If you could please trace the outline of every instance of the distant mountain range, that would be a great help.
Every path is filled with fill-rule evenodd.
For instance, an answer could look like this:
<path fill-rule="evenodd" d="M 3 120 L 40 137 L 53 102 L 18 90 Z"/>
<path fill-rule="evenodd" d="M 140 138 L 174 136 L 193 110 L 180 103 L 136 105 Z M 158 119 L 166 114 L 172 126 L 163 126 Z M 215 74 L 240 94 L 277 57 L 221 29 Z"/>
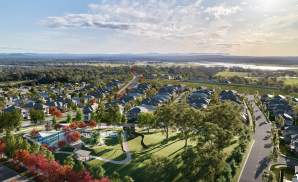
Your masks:
<path fill-rule="evenodd" d="M 136 62 L 140 61 L 155 62 L 193 62 L 206 63 L 210 62 L 215 63 L 241 63 L 258 64 L 281 65 L 298 65 L 298 57 L 260 57 L 238 56 L 234 56 L 226 54 L 217 53 L 213 54 L 199 54 L 195 53 L 183 54 L 162 54 L 158 53 L 136 54 L 47 54 L 25 53 L 0 53 L 0 64 L 8 64 L 32 62 L 63 62 L 115 62 L 119 63 L 124 62 Z"/>

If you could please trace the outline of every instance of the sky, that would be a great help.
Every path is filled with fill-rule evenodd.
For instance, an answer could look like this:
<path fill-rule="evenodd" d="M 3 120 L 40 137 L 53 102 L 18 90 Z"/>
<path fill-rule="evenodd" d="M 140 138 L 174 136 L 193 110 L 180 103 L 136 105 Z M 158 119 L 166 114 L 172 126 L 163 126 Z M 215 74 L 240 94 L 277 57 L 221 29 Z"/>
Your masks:
<path fill-rule="evenodd" d="M 298 0 L 0 0 L 0 52 L 24 52 L 47 53 L 107 54 L 118 53 L 224 53 L 234 55 L 259 56 L 298 56 Z"/>

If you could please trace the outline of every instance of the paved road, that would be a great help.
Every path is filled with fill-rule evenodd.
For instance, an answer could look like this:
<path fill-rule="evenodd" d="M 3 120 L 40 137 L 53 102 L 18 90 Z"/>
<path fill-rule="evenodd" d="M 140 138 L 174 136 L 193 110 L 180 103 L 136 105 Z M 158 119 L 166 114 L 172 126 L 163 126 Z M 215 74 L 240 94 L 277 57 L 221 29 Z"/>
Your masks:
<path fill-rule="evenodd" d="M 33 181 L 26 178 L 21 176 L 16 172 L 6 167 L 7 166 L 0 165 L 0 181 L 3 182 L 17 181 L 20 182 L 26 182 Z"/>
<path fill-rule="evenodd" d="M 262 175 L 269 165 L 269 162 L 268 157 L 270 154 L 272 150 L 272 146 L 270 137 L 271 125 L 271 124 L 265 122 L 267 122 L 265 117 L 258 107 L 256 106 L 254 102 L 253 102 L 254 114 L 257 119 L 256 122 L 256 128 L 254 136 L 255 141 L 252 147 L 252 149 L 249 156 L 239 180 L 241 182 L 261 182 L 262 180 Z M 250 102 L 253 101 L 253 97 L 254 96 L 249 96 L 248 98 Z"/>
<path fill-rule="evenodd" d="M 126 89 L 133 86 L 137 83 L 139 78 L 141 77 L 134 75 L 133 76 L 132 80 L 131 80 L 120 89 L 117 93 L 117 95 L 121 95 L 124 91 L 125 92 Z"/>

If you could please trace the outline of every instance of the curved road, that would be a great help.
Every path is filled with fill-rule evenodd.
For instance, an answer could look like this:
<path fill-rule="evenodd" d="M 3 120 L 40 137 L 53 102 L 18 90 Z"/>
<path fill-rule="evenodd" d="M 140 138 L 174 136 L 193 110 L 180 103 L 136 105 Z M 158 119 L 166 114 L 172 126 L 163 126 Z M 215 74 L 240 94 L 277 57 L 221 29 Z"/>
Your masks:
<path fill-rule="evenodd" d="M 270 154 L 272 150 L 272 146 L 270 137 L 271 125 L 272 124 L 268 123 L 264 115 L 256 105 L 254 102 L 254 97 L 250 95 L 249 97 L 248 95 L 248 100 L 252 103 L 254 111 L 254 114 L 256 118 L 256 127 L 255 131 L 254 138 L 255 141 L 253 145 L 250 153 L 239 179 L 240 182 L 261 182 L 262 180 L 262 175 L 264 171 L 268 168 L 270 162 L 268 159 Z"/>

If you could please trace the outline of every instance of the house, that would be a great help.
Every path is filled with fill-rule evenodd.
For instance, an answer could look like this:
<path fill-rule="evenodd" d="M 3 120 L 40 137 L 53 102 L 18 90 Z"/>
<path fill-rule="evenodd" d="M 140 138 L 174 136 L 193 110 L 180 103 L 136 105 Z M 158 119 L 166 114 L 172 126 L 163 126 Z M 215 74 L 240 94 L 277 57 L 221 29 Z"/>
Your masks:
<path fill-rule="evenodd" d="M 264 105 L 265 103 L 266 107 L 270 114 L 270 118 L 276 118 L 279 116 L 283 116 L 283 117 L 286 121 L 286 125 L 292 125 L 294 121 L 293 116 L 294 114 L 292 106 L 287 102 L 286 97 L 285 97 L 281 95 L 277 95 L 279 96 L 269 97 L 264 97 L 264 95 L 261 99 Z"/>
<path fill-rule="evenodd" d="M 37 136 L 36 137 L 36 141 L 40 143 L 41 144 L 47 144 L 48 146 L 52 146 L 57 144 L 60 141 L 65 139 L 65 133 L 62 131 L 50 130 L 52 131 L 42 131 L 38 132 Z"/>
<path fill-rule="evenodd" d="M 287 113 L 283 113 L 282 117 L 285 119 L 285 126 L 292 126 L 294 124 L 294 120 L 292 116 L 288 115 Z"/>
<path fill-rule="evenodd" d="M 20 107 L 18 107 L 14 105 L 7 107 L 4 109 L 2 110 L 5 112 L 13 112 L 17 110 L 20 111 L 21 115 L 22 115 L 23 119 L 30 119 L 30 115 L 28 110 Z"/>
<path fill-rule="evenodd" d="M 87 161 L 90 160 L 91 156 L 90 158 L 90 153 L 92 152 L 85 150 L 76 150 L 78 151 L 74 151 L 75 156 L 77 160 L 83 161 Z"/>
<path fill-rule="evenodd" d="M 91 120 L 92 114 L 93 113 L 95 112 L 98 107 L 98 104 L 97 103 L 93 103 L 93 104 L 86 106 L 83 108 L 84 120 L 86 121 Z"/>
<path fill-rule="evenodd" d="M 220 100 L 225 101 L 227 100 L 235 102 L 239 104 L 241 103 L 240 95 L 236 92 L 238 91 L 232 90 L 225 90 L 221 92 L 219 96 Z"/>
<path fill-rule="evenodd" d="M 292 125 L 294 126 L 285 126 L 283 132 L 282 130 L 282 135 L 286 143 L 291 143 L 292 137 L 293 135 L 298 134 L 298 126 Z"/>
<path fill-rule="evenodd" d="M 35 103 L 33 107 L 35 110 L 39 110 L 43 111 L 46 115 L 49 115 L 49 106 L 45 105 L 41 103 Z"/>
<path fill-rule="evenodd" d="M 296 172 L 293 178 L 292 177 L 292 182 L 298 182 L 298 174 Z M 295 166 L 295 168 L 296 168 L 296 167 Z"/>
<path fill-rule="evenodd" d="M 200 89 L 200 90 L 195 91 L 191 94 L 188 97 L 188 101 L 191 106 L 198 109 L 203 108 L 207 108 L 208 104 L 209 104 L 211 99 L 211 95 L 213 94 L 213 90 L 204 89 Z"/>
<path fill-rule="evenodd" d="M 150 110 L 146 107 L 142 106 L 137 106 L 133 108 L 127 112 L 127 118 L 129 123 L 133 123 L 137 121 L 139 113 L 143 113 L 150 112 L 152 111 Z"/>

